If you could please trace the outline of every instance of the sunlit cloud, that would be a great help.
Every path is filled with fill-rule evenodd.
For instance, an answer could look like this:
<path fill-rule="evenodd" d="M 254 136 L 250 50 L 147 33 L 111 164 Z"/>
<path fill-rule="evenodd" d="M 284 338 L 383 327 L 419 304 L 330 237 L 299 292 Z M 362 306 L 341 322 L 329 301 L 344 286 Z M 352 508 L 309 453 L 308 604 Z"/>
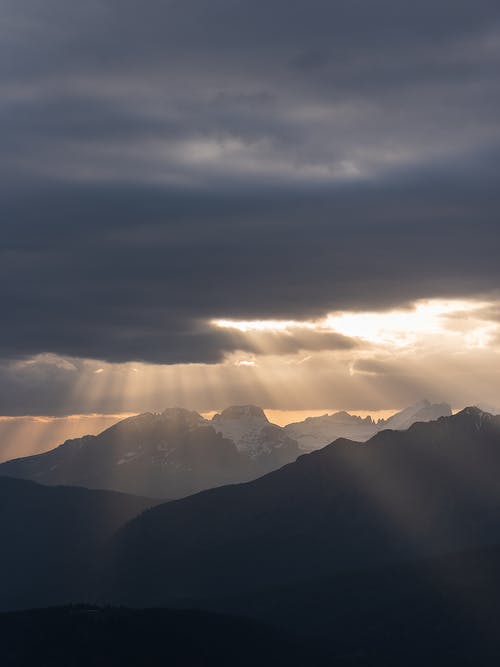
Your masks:
<path fill-rule="evenodd" d="M 253 367 L 257 365 L 257 363 L 255 360 L 243 359 L 242 360 L 238 360 L 234 362 L 235 366 L 242 366 Z"/>
<path fill-rule="evenodd" d="M 11 416 L 0 429 L 0 455 L 5 457 L 40 451 L 84 432 L 95 432 L 113 422 L 110 416 L 161 410 L 176 405 L 207 413 L 235 404 L 253 403 L 262 406 L 280 423 L 314 414 L 344 410 L 365 415 L 397 410 L 423 398 L 449 402 L 455 410 L 470 404 L 500 406 L 497 369 L 500 363 L 500 320 L 498 303 L 482 299 L 418 301 L 406 307 L 383 311 L 338 311 L 310 320 L 279 319 L 233 320 L 229 318 L 214 320 L 209 324 L 216 335 L 219 330 L 228 349 L 219 363 L 157 364 L 135 361 L 117 363 L 47 354 L 1 364 L 0 400 L 4 414 Z M 94 415 L 88 419 L 74 415 Z"/>
<path fill-rule="evenodd" d="M 318 323 L 311 321 L 277 320 L 241 320 L 217 319 L 210 322 L 218 328 L 235 330 L 243 333 L 260 332 L 288 332 L 297 329 L 305 329 L 314 330 L 318 328 Z"/>
<path fill-rule="evenodd" d="M 76 371 L 77 367 L 74 363 L 63 357 L 52 353 L 42 353 L 27 359 L 23 359 L 15 362 L 16 367 L 20 370 L 43 365 L 49 366 L 66 371 Z"/>
<path fill-rule="evenodd" d="M 398 347 L 403 347 L 414 344 L 420 336 L 441 335 L 445 333 L 454 333 L 450 328 L 446 318 L 452 314 L 461 312 L 466 320 L 486 306 L 484 302 L 450 300 L 430 300 L 418 302 L 411 308 L 378 313 L 374 312 L 358 313 L 347 313 L 343 312 L 330 315 L 324 321 L 325 325 L 333 330 L 348 336 L 353 336 L 377 344 L 386 344 Z M 485 325 L 481 324 L 476 326 L 464 343 L 474 346 L 487 343 L 488 338 L 485 334 Z"/>
<path fill-rule="evenodd" d="M 411 307 L 379 312 L 352 312 L 342 311 L 331 313 L 318 320 L 241 320 L 219 319 L 211 321 L 213 326 L 250 335 L 256 333 L 278 334 L 293 336 L 302 331 L 306 331 L 318 334 L 333 333 L 375 344 L 403 348 L 414 344 L 422 337 L 449 335 L 463 336 L 463 344 L 469 347 L 484 347 L 494 340 L 499 328 L 497 322 L 485 322 L 482 314 L 490 304 L 484 301 L 464 300 L 425 300 L 414 303 Z"/>

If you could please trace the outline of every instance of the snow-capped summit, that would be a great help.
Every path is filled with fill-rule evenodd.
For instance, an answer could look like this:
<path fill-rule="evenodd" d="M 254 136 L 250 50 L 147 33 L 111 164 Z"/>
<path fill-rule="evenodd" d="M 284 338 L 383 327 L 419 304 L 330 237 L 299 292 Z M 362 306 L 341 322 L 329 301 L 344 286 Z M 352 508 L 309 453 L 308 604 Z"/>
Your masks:
<path fill-rule="evenodd" d="M 422 400 L 395 414 L 386 420 L 379 420 L 376 424 L 371 417 L 362 418 L 343 411 L 305 419 L 304 421 L 287 425 L 285 429 L 289 436 L 296 439 L 302 452 L 309 452 L 319 449 L 339 438 L 345 438 L 355 441 L 364 442 L 380 431 L 385 429 L 400 430 L 407 430 L 414 422 L 427 422 L 436 420 L 440 417 L 453 415 L 451 408 L 447 403 L 433 404 L 426 400 Z"/>
<path fill-rule="evenodd" d="M 340 437 L 358 441 L 365 441 L 374 435 L 378 429 L 371 417 L 362 418 L 343 411 L 316 417 L 310 417 L 301 422 L 288 424 L 285 428 L 288 435 L 297 441 L 302 452 L 309 452 L 319 449 Z"/>
<path fill-rule="evenodd" d="M 3 464 L 2 470 L 11 476 L 34 480 L 49 485 L 75 485 L 93 488 L 109 489 L 153 497 L 178 498 L 210 487 L 247 480 L 257 476 L 252 467 L 238 452 L 234 444 L 216 432 L 198 413 L 178 408 L 170 408 L 161 413 L 144 413 L 123 420 L 99 434 L 69 441 L 46 453 Z"/>
<path fill-rule="evenodd" d="M 263 421 L 263 422 L 270 423 L 269 422 L 262 408 L 250 404 L 248 405 L 236 405 L 228 407 L 219 414 L 215 415 L 213 419 L 218 418 L 223 421 L 226 421 L 242 419 L 248 419 L 250 418 Z"/>
<path fill-rule="evenodd" d="M 230 406 L 219 414 L 214 415 L 210 423 L 216 431 L 234 442 L 239 452 L 256 461 L 273 461 L 276 466 L 291 462 L 300 454 L 296 441 L 289 437 L 284 428 L 269 422 L 262 408 L 251 405 Z"/>
<path fill-rule="evenodd" d="M 388 419 L 379 423 L 379 428 L 397 430 L 407 430 L 414 422 L 425 422 L 437 420 L 440 417 L 447 417 L 452 415 L 451 407 L 447 403 L 433 404 L 429 401 L 424 399 L 416 403 L 397 413 Z"/>
<path fill-rule="evenodd" d="M 171 423 L 191 430 L 207 424 L 207 421 L 197 412 L 178 407 L 173 407 L 171 408 L 167 408 L 158 416 L 160 420 L 167 421 Z"/>
<path fill-rule="evenodd" d="M 207 488 L 250 480 L 294 461 L 301 453 L 318 449 L 340 437 L 361 441 L 367 440 L 378 431 L 385 429 L 402 430 L 414 423 L 434 420 L 452 413 L 447 404 L 434 405 L 425 400 L 385 420 L 376 423 L 369 417 L 363 418 L 343 412 L 311 418 L 284 428 L 270 423 L 262 408 L 252 405 L 230 406 L 209 421 L 196 412 L 178 407 L 167 408 L 162 412 L 141 414 L 122 420 L 96 436 L 89 436 L 67 441 L 49 452 L 1 464 L 0 473 L 48 484 L 78 485 L 93 488 L 110 489 L 154 497 L 178 498 Z M 462 415 L 465 422 L 477 430 L 485 429 L 490 417 L 476 408 L 467 408 Z"/>

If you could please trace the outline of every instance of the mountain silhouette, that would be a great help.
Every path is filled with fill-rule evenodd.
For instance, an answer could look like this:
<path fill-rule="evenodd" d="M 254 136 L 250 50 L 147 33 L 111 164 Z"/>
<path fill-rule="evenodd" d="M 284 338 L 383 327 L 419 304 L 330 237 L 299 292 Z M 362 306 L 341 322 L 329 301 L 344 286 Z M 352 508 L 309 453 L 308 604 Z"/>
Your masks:
<path fill-rule="evenodd" d="M 109 489 L 129 493 L 169 499 L 183 497 L 207 488 L 253 479 L 297 458 L 299 451 L 296 443 L 287 436 L 283 429 L 270 423 L 261 409 L 250 406 L 238 406 L 228 409 L 210 421 L 195 412 L 172 407 L 160 413 L 147 413 L 125 419 L 97 435 L 70 440 L 49 452 L 6 462 L 0 465 L 0 474 L 31 480 L 44 484 L 75 485 L 98 489 Z"/>
<path fill-rule="evenodd" d="M 88 575 L 95 566 L 105 544 L 121 525 L 159 501 L 107 491 L 96 491 L 74 487 L 48 487 L 29 481 L 0 477 L 0 610 L 61 603 L 70 601 L 87 591 Z"/>
<path fill-rule="evenodd" d="M 210 490 L 167 503 L 111 492 L 65 487 L 49 487 L 18 479 L 0 477 L 0 570 L 1 610 L 82 602 L 205 609 L 209 614 L 168 610 L 139 611 L 88 607 L 33 611 L 0 616 L 3 656 L 8 647 L 13 665 L 36 646 L 40 660 L 62 665 L 72 650 L 88 658 L 87 664 L 104 657 L 108 664 L 131 664 L 138 651 L 146 664 L 168 648 L 170 661 L 186 664 L 244 664 L 246 658 L 266 664 L 332 664 L 346 665 L 495 664 L 500 657 L 500 642 L 496 640 L 500 609 L 500 496 L 497 480 L 500 467 L 500 419 L 472 407 L 453 416 L 414 425 L 407 431 L 381 431 L 365 444 L 341 439 L 254 481 Z M 244 659 L 237 653 L 246 645 Z"/>
<path fill-rule="evenodd" d="M 452 416 L 452 411 L 450 405 L 446 403 L 439 403 L 433 404 L 429 401 L 424 399 L 402 410 L 385 420 L 380 420 L 377 424 L 378 430 L 384 430 L 388 429 L 395 430 L 405 430 L 417 422 L 424 422 L 435 421 L 441 417 Z"/>
<path fill-rule="evenodd" d="M 243 593 L 267 586 L 301 580 L 313 573 L 319 576 L 370 568 L 500 541 L 500 488 L 497 481 L 500 468 L 500 418 L 469 407 L 458 414 L 427 423 L 416 423 L 407 431 L 381 431 L 365 444 L 340 439 L 319 451 L 299 457 L 297 461 L 252 482 L 212 490 L 153 508 L 127 524 L 112 542 L 105 578 L 110 599 L 129 604 L 162 604 L 232 593 Z"/>
<path fill-rule="evenodd" d="M 262 474 L 295 460 L 300 453 L 297 442 L 287 434 L 286 429 L 269 422 L 262 408 L 251 405 L 231 406 L 213 417 L 210 423 L 216 430 L 234 442 L 239 452 L 249 457 L 255 464 Z"/>
<path fill-rule="evenodd" d="M 491 665 L 500 661 L 500 638 L 497 631 L 500 618 L 500 548 L 499 544 L 379 568 L 360 570 L 329 577 L 317 577 L 311 572 L 307 579 L 295 581 L 285 586 L 272 586 L 246 595 L 200 601 L 197 605 L 234 614 L 242 613 L 301 638 L 305 644 L 319 648 L 327 664 L 367 667 L 433 664 L 450 666 Z"/>
<path fill-rule="evenodd" d="M 421 421 L 433 421 L 443 416 L 451 416 L 452 412 L 451 408 L 447 403 L 433 404 L 427 400 L 422 400 L 396 413 L 387 419 L 381 419 L 376 422 L 369 416 L 364 418 L 350 414 L 344 411 L 307 418 L 303 421 L 289 424 L 285 428 L 286 433 L 292 438 L 296 440 L 301 451 L 306 453 L 319 449 L 341 437 L 357 441 L 364 442 L 383 429 L 406 430 L 414 423 Z"/>
<path fill-rule="evenodd" d="M 196 412 L 173 408 L 158 414 L 146 413 L 123 420 L 98 435 L 69 440 L 59 447 L 44 454 L 10 461 L 0 465 L 0 474 L 32 480 L 46 484 L 78 485 L 96 489 L 109 489 L 163 498 L 182 497 L 206 488 L 251 478 L 257 475 L 251 462 L 239 453 L 234 443 L 218 433 Z"/>
<path fill-rule="evenodd" d="M 152 609 L 146 610 L 118 609 L 79 605 L 40 610 L 31 610 L 0 615 L 0 636 L 2 663 L 7 667 L 26 667 L 30 665 L 40 665 L 54 667 L 100 667 L 104 665 L 112 667 L 155 667 L 162 664 L 177 667 L 224 667 L 264 665 L 282 666 L 318 664 L 314 650 L 303 646 L 291 636 L 251 619 L 191 610 Z"/>
<path fill-rule="evenodd" d="M 405 428 L 417 420 L 425 421 L 452 413 L 447 404 L 435 405 L 423 401 L 398 413 L 386 422 L 375 422 L 369 417 L 363 419 L 344 412 L 313 418 L 284 427 L 270 423 L 261 407 L 250 405 L 230 406 L 208 421 L 196 412 L 171 407 L 160 413 L 145 413 L 121 421 L 97 435 L 69 440 L 49 452 L 0 463 L 0 474 L 51 485 L 76 485 L 96 489 L 106 489 L 147 496 L 169 499 L 181 498 L 205 489 L 254 479 L 295 460 L 302 452 L 315 450 L 342 436 L 363 442 L 386 425 L 395 428 Z"/>

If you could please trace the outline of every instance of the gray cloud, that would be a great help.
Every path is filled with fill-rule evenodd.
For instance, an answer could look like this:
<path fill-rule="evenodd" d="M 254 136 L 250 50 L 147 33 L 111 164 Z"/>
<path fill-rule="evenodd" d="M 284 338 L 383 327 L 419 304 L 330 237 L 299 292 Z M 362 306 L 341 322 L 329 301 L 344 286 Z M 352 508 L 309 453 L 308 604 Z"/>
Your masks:
<path fill-rule="evenodd" d="M 19 358 L 42 352 L 115 361 L 140 360 L 163 363 L 220 361 L 228 350 L 252 350 L 249 342 L 207 326 L 209 318 L 316 317 L 331 309 L 385 308 L 421 297 L 475 295 L 497 291 L 500 284 L 498 219 L 500 214 L 498 118 L 499 8 L 496 2 L 338 2 L 236 2 L 96 0 L 77 5 L 59 0 L 7 0 L 2 6 L 0 76 L 2 137 L 0 175 L 0 297 L 3 310 L 0 357 Z M 313 339 L 293 346 L 339 348 L 339 339 Z"/>
<path fill-rule="evenodd" d="M 419 186 L 403 184 L 358 187 L 347 191 L 291 193 L 182 194 L 142 188 L 68 188 L 63 192 L 32 192 L 29 201 L 22 195 L 3 200 L 6 217 L 0 274 L 0 294 L 5 315 L 0 342 L 2 356 L 32 354 L 43 351 L 120 361 L 135 359 L 164 362 L 215 361 L 235 346 L 234 337 L 211 328 L 204 321 L 214 318 L 316 317 L 329 310 L 355 308 L 383 308 L 423 296 L 457 296 L 491 291 L 499 285 L 498 244 L 498 195 L 487 187 L 461 184 L 461 188 L 426 182 Z"/>

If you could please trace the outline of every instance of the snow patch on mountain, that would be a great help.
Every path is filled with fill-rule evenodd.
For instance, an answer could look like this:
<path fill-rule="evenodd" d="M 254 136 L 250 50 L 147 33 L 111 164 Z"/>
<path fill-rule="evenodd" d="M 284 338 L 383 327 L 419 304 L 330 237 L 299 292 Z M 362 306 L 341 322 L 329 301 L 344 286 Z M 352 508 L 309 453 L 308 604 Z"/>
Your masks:
<path fill-rule="evenodd" d="M 286 433 L 298 442 L 301 451 L 310 452 L 318 449 L 341 437 L 356 441 L 366 441 L 378 431 L 377 426 L 370 417 L 362 418 L 342 411 L 331 414 L 327 414 L 317 417 L 310 417 L 301 422 L 288 424 L 285 428 Z"/>
<path fill-rule="evenodd" d="M 385 429 L 400 430 L 406 430 L 414 423 L 420 421 L 425 422 L 432 421 L 444 416 L 451 416 L 452 412 L 451 408 L 447 403 L 433 404 L 427 400 L 423 400 L 397 413 L 388 419 L 376 422 L 370 417 L 362 418 L 343 411 L 331 414 L 308 418 L 304 421 L 290 424 L 285 427 L 287 434 L 298 442 L 301 451 L 310 452 L 321 448 L 339 438 L 344 438 L 360 442 L 366 442 L 378 432 Z"/>
<path fill-rule="evenodd" d="M 286 432 L 282 427 L 270 423 L 262 409 L 252 405 L 227 407 L 222 413 L 214 415 L 210 423 L 216 431 L 234 442 L 239 452 L 255 460 L 265 457 L 275 457 L 285 463 L 290 461 L 300 453 L 297 444 Z"/>
<path fill-rule="evenodd" d="M 422 400 L 397 413 L 380 424 L 384 429 L 401 430 L 406 430 L 413 424 L 417 422 L 425 422 L 434 421 L 441 417 L 453 415 L 451 408 L 447 403 L 433 404 L 427 400 Z"/>

